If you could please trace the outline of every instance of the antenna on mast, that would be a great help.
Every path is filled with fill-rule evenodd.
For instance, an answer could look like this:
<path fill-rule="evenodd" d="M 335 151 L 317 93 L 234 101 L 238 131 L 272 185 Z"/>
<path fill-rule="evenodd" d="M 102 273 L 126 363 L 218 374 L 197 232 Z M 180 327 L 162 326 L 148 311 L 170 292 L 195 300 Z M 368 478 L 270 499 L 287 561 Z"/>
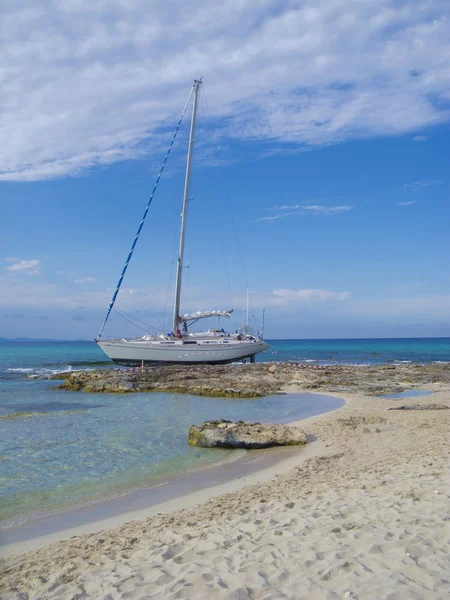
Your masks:
<path fill-rule="evenodd" d="M 249 333 L 249 291 L 247 287 L 247 296 L 246 315 L 246 332 Z"/>

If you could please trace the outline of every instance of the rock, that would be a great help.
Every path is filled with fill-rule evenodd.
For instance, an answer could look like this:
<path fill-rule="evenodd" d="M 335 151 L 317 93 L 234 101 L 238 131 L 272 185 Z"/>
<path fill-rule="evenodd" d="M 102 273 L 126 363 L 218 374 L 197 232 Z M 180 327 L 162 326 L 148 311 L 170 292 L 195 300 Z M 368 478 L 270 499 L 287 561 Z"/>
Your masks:
<path fill-rule="evenodd" d="M 257 449 L 275 446 L 296 445 L 302 445 L 306 443 L 306 437 L 303 431 L 297 428 L 284 425 L 236 422 L 221 420 L 219 421 L 206 421 L 200 426 L 192 425 L 189 430 L 188 443 L 193 446 L 202 447 L 211 447 Z"/>
<path fill-rule="evenodd" d="M 371 368 L 365 367 L 337 365 L 319 369 L 309 369 L 283 363 L 255 363 L 244 365 L 172 365 L 150 366 L 143 369 L 104 369 L 66 373 L 51 378 L 58 379 L 64 376 L 64 382 L 60 382 L 59 388 L 76 391 L 82 390 L 101 393 L 158 392 L 190 393 L 204 396 L 237 398 L 254 398 L 274 394 L 288 386 L 310 390 L 327 392 L 335 390 L 361 393 L 367 395 L 383 395 L 398 392 L 418 386 L 426 387 L 433 382 L 450 383 L 450 370 L 447 364 L 405 365 L 379 365 Z"/>
<path fill-rule="evenodd" d="M 440 410 L 449 409 L 450 407 L 449 407 L 445 405 L 441 405 L 436 403 L 431 403 L 433 404 L 423 405 L 419 405 L 415 404 L 411 405 L 404 405 L 396 407 L 389 408 L 389 410 Z"/>

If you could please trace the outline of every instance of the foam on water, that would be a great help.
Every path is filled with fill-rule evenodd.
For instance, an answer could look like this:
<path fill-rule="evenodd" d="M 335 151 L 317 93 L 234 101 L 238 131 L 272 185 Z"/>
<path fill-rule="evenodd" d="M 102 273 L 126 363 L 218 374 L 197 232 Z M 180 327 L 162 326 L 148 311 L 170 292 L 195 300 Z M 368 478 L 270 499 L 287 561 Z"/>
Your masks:
<path fill-rule="evenodd" d="M 50 376 L 65 373 L 69 373 L 73 371 L 72 365 L 66 365 L 57 369 L 41 368 L 25 367 L 7 368 L 5 372 L 10 373 L 25 374 L 29 376 Z M 89 370 L 87 369 L 78 369 L 81 370 Z"/>
<path fill-rule="evenodd" d="M 26 376 L 31 377 L 50 377 L 54 375 L 69 373 L 76 371 L 89 371 L 94 369 L 91 367 L 86 367 L 73 369 L 72 365 L 65 365 L 58 368 L 43 368 L 23 367 L 7 368 L 6 371 L 7 373 L 28 375 Z"/>

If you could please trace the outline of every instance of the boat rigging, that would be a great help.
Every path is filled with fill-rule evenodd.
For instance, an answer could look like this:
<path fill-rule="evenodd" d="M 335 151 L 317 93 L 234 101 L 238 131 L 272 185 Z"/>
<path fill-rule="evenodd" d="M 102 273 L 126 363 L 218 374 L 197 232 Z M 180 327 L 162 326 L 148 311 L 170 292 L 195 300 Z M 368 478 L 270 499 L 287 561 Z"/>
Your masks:
<path fill-rule="evenodd" d="M 249 314 L 247 293 L 247 318 L 245 327 L 234 333 L 226 333 L 223 329 L 219 329 L 197 332 L 189 331 L 189 327 L 201 319 L 216 317 L 230 318 L 232 310 L 197 311 L 193 313 L 180 314 L 183 264 L 191 174 L 199 93 L 203 80 L 195 80 L 172 138 L 133 242 L 95 343 L 117 364 L 136 365 L 160 363 L 171 364 L 216 364 L 227 363 L 248 358 L 253 362 L 256 354 L 264 351 L 270 347 L 262 338 L 262 334 L 252 335 L 248 325 Z M 183 203 L 175 288 L 172 331 L 169 333 L 147 334 L 139 338 L 106 340 L 101 339 L 104 328 L 112 310 L 134 251 L 161 177 L 192 96 L 193 98 L 183 197 Z"/>

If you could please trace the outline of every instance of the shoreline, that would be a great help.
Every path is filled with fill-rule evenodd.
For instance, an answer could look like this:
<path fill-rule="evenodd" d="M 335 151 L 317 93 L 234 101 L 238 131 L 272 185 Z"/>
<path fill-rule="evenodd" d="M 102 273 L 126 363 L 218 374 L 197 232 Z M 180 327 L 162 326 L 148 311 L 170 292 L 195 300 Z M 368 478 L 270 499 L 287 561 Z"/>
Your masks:
<path fill-rule="evenodd" d="M 297 422 L 307 433 L 320 439 L 326 452 L 312 456 L 284 471 L 277 468 L 266 481 L 242 481 L 239 495 L 225 485 L 224 494 L 204 497 L 201 504 L 190 505 L 174 512 L 158 514 L 99 533 L 91 533 L 4 560 L 5 584 L 12 594 L 28 591 L 44 595 L 52 589 L 54 598 L 66 598 L 80 592 L 94 598 L 110 592 L 113 599 L 126 592 L 129 597 L 262 598 L 263 590 L 296 599 L 301 585 L 305 598 L 329 598 L 332 593 L 342 597 L 387 597 L 391 594 L 411 594 L 418 598 L 445 598 L 450 591 L 447 576 L 450 565 L 446 546 L 449 534 L 448 507 L 450 495 L 448 464 L 450 410 L 388 411 L 408 399 L 396 400 L 355 393 L 338 393 L 347 403 L 339 409 Z M 446 380 L 431 382 L 425 386 L 434 393 L 430 396 L 412 397 L 415 405 L 434 404 L 450 406 L 450 387 Z M 413 389 L 424 389 L 424 385 L 416 384 Z M 285 391 L 294 391 L 292 383 Z"/>
<path fill-rule="evenodd" d="M 21 554 L 32 550 L 36 550 L 57 542 L 63 542 L 71 538 L 115 529 L 121 526 L 157 515 L 193 508 L 226 493 L 234 493 L 247 486 L 267 482 L 280 473 L 284 473 L 312 457 L 321 456 L 328 453 L 324 443 L 315 439 L 300 449 L 272 449 L 257 451 L 261 456 L 243 457 L 228 465 L 220 465 L 224 467 L 240 465 L 235 472 L 218 477 L 219 482 L 208 485 L 208 478 L 199 477 L 200 481 L 194 481 L 194 491 L 187 492 L 184 481 L 180 488 L 186 490 L 179 495 L 160 502 L 151 503 L 142 508 L 120 512 L 108 517 L 87 522 L 83 524 L 65 528 L 49 534 L 45 534 L 6 544 L 0 547 L 0 558 Z M 93 508 L 92 513 L 98 513 L 95 508 L 99 507 L 103 508 L 103 502 L 93 507 L 84 507 L 79 510 L 75 509 L 68 514 L 61 514 L 56 517 L 57 521 L 67 516 L 70 523 L 73 519 L 70 513 L 74 512 L 79 513 L 86 512 L 86 508 Z M 195 473 L 203 474 L 210 469 Z M 155 487 L 148 490 L 155 493 Z M 41 521 L 53 520 L 49 517 Z M 120 497 L 120 502 L 127 499 Z M 4 529 L 2 533 L 9 531 Z M 41 529 L 40 525 L 35 528 Z M 106 512 L 110 512 L 107 507 Z"/>
<path fill-rule="evenodd" d="M 133 520 L 154 514 L 191 506 L 195 503 L 222 493 L 229 487 L 237 490 L 242 488 L 245 481 L 250 482 L 265 481 L 279 470 L 290 469 L 297 459 L 301 461 L 323 451 L 320 441 L 310 438 L 304 447 L 278 447 L 254 451 L 235 450 L 229 458 L 190 471 L 185 474 L 179 473 L 159 477 L 142 486 L 123 490 L 118 494 L 100 500 L 94 499 L 45 511 L 36 518 L 17 525 L 13 524 L 0 529 L 0 557 L 22 552 L 73 536 L 98 531 L 105 528 L 112 528 L 129 520 Z M 309 392 L 307 394 L 318 397 L 322 402 L 319 413 L 288 422 L 299 426 L 318 416 L 339 410 L 344 403 L 339 397 Z M 284 419 L 272 421 L 286 423 Z M 287 393 L 295 395 L 299 392 L 293 391 Z"/>

